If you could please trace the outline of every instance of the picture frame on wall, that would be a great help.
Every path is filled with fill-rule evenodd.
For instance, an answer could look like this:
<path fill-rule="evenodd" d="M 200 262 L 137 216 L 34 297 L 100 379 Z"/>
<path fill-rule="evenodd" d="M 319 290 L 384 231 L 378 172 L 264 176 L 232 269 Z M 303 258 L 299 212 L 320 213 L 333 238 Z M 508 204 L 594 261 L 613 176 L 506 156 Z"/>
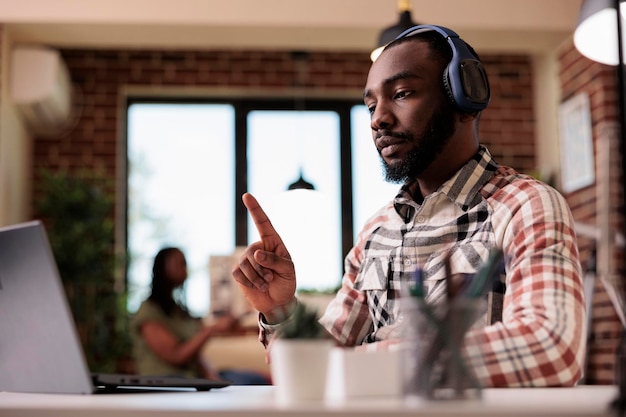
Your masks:
<path fill-rule="evenodd" d="M 559 108 L 559 130 L 561 165 L 561 183 L 562 191 L 566 193 L 572 192 L 591 185 L 595 182 L 595 168 L 589 95 L 583 92 L 576 95 L 561 104 Z"/>

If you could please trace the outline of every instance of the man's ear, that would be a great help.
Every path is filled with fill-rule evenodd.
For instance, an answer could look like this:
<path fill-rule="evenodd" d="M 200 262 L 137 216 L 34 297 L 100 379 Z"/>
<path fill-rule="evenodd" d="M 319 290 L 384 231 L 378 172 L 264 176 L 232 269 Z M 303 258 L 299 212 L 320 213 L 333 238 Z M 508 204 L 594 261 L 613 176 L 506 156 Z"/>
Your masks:
<path fill-rule="evenodd" d="M 460 115 L 459 120 L 462 122 L 470 122 L 477 118 L 477 117 L 479 113 L 465 113 L 461 112 L 459 113 Z"/>

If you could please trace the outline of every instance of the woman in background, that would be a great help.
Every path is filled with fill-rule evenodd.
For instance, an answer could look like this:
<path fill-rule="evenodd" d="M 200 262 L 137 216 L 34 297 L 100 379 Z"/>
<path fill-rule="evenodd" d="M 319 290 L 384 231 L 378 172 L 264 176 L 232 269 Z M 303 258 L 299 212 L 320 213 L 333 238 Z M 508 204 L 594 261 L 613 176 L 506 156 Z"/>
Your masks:
<path fill-rule="evenodd" d="M 174 299 L 174 291 L 183 285 L 187 277 L 187 268 L 185 256 L 179 248 L 168 247 L 159 251 L 154 260 L 151 295 L 142 303 L 138 311 L 131 321 L 131 328 L 133 340 L 133 351 L 137 373 L 144 375 L 175 375 L 187 377 L 200 377 L 212 379 L 226 379 L 234 384 L 245 385 L 256 385 L 269 383 L 265 377 L 254 372 L 231 370 L 220 373 L 214 372 L 200 354 L 203 345 L 213 336 L 228 333 L 238 326 L 237 319 L 229 315 L 217 318 L 211 326 L 204 326 L 201 320 L 190 315 L 186 307 Z"/>

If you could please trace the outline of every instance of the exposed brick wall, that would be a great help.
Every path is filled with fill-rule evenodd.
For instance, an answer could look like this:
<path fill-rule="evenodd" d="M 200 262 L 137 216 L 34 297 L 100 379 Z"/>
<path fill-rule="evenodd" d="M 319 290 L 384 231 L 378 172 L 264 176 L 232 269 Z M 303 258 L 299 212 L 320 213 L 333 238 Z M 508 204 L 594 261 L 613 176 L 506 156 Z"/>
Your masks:
<path fill-rule="evenodd" d="M 492 154 L 501 164 L 508 165 L 527 173 L 537 169 L 535 155 L 535 127 L 533 110 L 532 69 L 528 56 L 499 56 L 483 56 L 482 60 L 489 76 L 492 90 L 492 100 L 487 110 L 483 112 L 480 133 L 482 142 L 488 145 Z"/>
<path fill-rule="evenodd" d="M 618 120 L 616 73 L 614 68 L 591 61 L 583 56 L 571 44 L 561 50 L 559 56 L 560 70 L 559 74 L 562 92 L 562 102 L 581 92 L 589 94 L 596 166 L 596 180 L 602 167 L 598 158 L 599 142 L 607 125 L 615 125 Z M 599 384 L 611 384 L 615 382 L 615 353 L 621 333 L 621 326 L 608 296 L 600 282 L 596 282 L 592 313 L 592 338 L 588 346 L 588 383 Z M 621 230 L 622 209 L 620 184 L 621 169 L 617 139 L 614 133 L 611 146 L 610 175 L 611 190 L 610 199 L 611 223 L 617 230 Z M 593 225 L 598 220 L 596 214 L 596 185 L 575 191 L 566 196 L 575 218 L 579 222 Z M 589 257 L 595 245 L 594 239 L 579 238 L 579 246 L 583 260 Z M 614 271 L 622 270 L 623 250 L 616 250 Z"/>

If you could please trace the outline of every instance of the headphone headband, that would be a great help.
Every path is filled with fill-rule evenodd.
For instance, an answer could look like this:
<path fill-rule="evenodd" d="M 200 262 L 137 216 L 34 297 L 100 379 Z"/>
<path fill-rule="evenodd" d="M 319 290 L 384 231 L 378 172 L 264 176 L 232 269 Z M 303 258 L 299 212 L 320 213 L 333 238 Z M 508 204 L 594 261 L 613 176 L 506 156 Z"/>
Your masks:
<path fill-rule="evenodd" d="M 460 38 L 458 34 L 454 31 L 448 28 L 442 26 L 434 25 L 428 25 L 425 24 L 421 25 L 417 25 L 407 29 L 398 35 L 395 39 L 399 39 L 420 33 L 430 31 L 435 31 L 441 34 L 444 38 L 453 37 Z"/>
<path fill-rule="evenodd" d="M 448 95 L 457 108 L 462 112 L 471 113 L 481 111 L 487 107 L 490 101 L 490 88 L 486 72 L 479 59 L 455 31 L 445 27 L 434 25 L 418 25 L 406 30 L 397 36 L 396 40 L 416 35 L 423 32 L 434 31 L 441 35 L 450 45 L 452 52 L 452 59 L 445 69 L 443 75 L 443 81 Z"/>

